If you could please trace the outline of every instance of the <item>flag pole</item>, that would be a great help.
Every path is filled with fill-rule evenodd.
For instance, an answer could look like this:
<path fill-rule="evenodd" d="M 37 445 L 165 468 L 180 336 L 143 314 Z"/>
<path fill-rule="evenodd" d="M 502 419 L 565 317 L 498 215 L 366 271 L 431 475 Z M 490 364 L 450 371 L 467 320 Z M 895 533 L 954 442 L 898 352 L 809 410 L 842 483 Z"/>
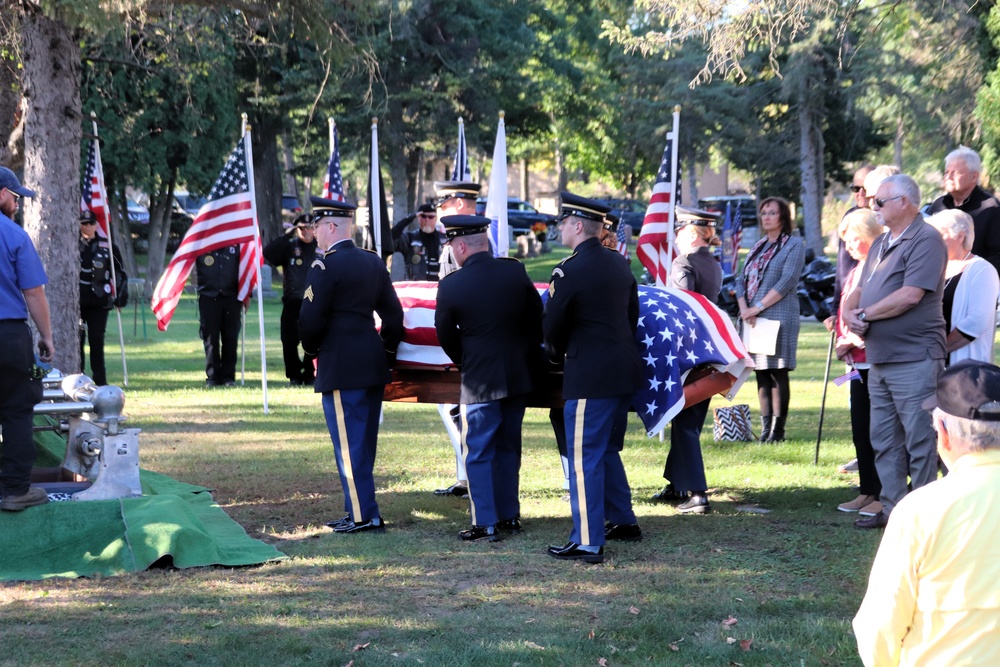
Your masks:
<path fill-rule="evenodd" d="M 677 172 L 678 160 L 679 132 L 679 121 L 681 106 L 675 105 L 673 112 L 672 132 L 667 135 L 668 141 L 672 139 L 671 162 L 671 172 L 674 176 L 674 184 L 675 190 L 669 204 L 667 237 L 668 241 L 669 257 L 676 257 L 675 232 L 674 227 L 676 202 L 680 195 L 680 176 Z M 675 287 L 672 277 L 672 272 L 668 266 L 667 275 L 667 287 Z"/>
<path fill-rule="evenodd" d="M 102 202 L 108 227 L 107 231 L 110 259 L 111 281 L 113 293 L 113 298 L 117 299 L 117 284 L 111 223 L 110 209 L 107 199 L 106 187 L 102 193 Z M 114 306 L 118 326 L 120 347 L 123 370 L 123 386 L 128 387 L 128 376 L 123 329 L 120 308 Z M 98 136 L 98 127 L 96 121 L 96 113 L 91 111 L 92 128 L 94 136 L 95 162 L 101 166 L 101 184 L 103 189 L 103 171 Z"/>
<path fill-rule="evenodd" d="M 328 119 L 329 141 L 329 154 L 332 155 L 335 147 L 335 128 L 336 126 L 334 118 L 331 115 Z"/>
<path fill-rule="evenodd" d="M 264 325 L 263 300 L 263 287 L 260 266 L 260 258 L 255 256 L 254 260 L 258 294 L 258 316 L 260 339 L 263 406 L 263 411 L 265 415 L 269 414 L 266 358 L 266 345 Z M 258 249 L 262 248 L 260 239 L 253 168 L 252 148 L 250 138 L 251 127 L 247 120 L 247 114 L 243 112 L 242 116 L 244 149 L 247 157 L 247 173 L 254 230 L 254 242 Z"/>

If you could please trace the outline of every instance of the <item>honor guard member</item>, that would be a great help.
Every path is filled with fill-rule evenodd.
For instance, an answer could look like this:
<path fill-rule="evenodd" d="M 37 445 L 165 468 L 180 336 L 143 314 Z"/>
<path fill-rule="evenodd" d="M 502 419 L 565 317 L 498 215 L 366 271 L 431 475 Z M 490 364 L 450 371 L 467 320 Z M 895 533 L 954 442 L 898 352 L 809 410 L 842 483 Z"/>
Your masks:
<path fill-rule="evenodd" d="M 403 313 L 385 264 L 377 254 L 357 247 L 352 241 L 354 206 L 315 196 L 311 198 L 319 251 L 307 276 L 303 302 L 299 318 L 299 329 L 304 349 L 318 358 L 314 391 L 322 394 L 322 403 L 334 450 L 345 501 L 346 516 L 326 524 L 337 533 L 382 532 L 385 528 L 376 500 L 373 474 L 380 416 L 385 386 L 391 379 L 390 371 L 403 330 Z M 381 317 L 381 330 L 376 329 L 373 312 Z"/>
<path fill-rule="evenodd" d="M 445 234 L 437 230 L 437 211 L 431 203 L 419 206 L 418 212 L 405 218 L 393 226 L 392 233 L 395 249 L 403 255 L 405 266 L 405 279 L 412 281 L 435 281 L 439 280 L 440 258 L 446 242 Z M 404 230 L 415 218 L 420 226 L 414 230 Z"/>
<path fill-rule="evenodd" d="M 551 360 L 564 364 L 563 395 L 565 399 L 564 418 L 570 472 L 570 499 L 574 526 L 566 546 L 550 546 L 547 553 L 556 558 L 598 563 L 603 561 L 605 539 L 641 540 L 641 532 L 631 505 L 631 493 L 620 456 L 630 400 L 642 383 L 641 356 L 634 338 L 639 316 L 638 286 L 624 257 L 601 246 L 598 237 L 610 208 L 598 202 L 563 192 L 559 227 L 563 244 L 575 252 L 553 269 L 543 323 L 545 348 Z"/>
<path fill-rule="evenodd" d="M 306 277 L 315 258 L 317 245 L 312 216 L 304 214 L 296 218 L 292 228 L 285 234 L 269 243 L 263 250 L 265 260 L 282 271 L 283 280 L 282 311 L 280 321 L 280 334 L 286 375 L 291 385 L 313 385 L 315 372 L 314 365 L 315 357 L 307 353 L 299 357 L 299 343 L 298 320 L 306 284 Z"/>
<path fill-rule="evenodd" d="M 699 403 L 688 405 L 675 416 L 671 423 L 671 441 L 663 475 L 669 483 L 663 490 L 652 497 L 654 501 L 677 503 L 677 512 L 703 514 L 711 511 L 707 495 L 707 484 L 700 443 L 700 438 L 711 401 L 709 397 Z M 672 262 L 671 279 L 676 287 L 703 295 L 715 304 L 721 290 L 722 272 L 720 263 L 712 253 L 712 246 L 721 244 L 715 233 L 718 216 L 709 212 L 693 209 L 686 209 L 678 206 L 675 210 L 675 233 L 678 255 Z"/>
<path fill-rule="evenodd" d="M 238 339 L 241 326 L 242 306 L 238 300 L 239 248 L 235 245 L 217 249 L 198 257 L 196 262 L 197 288 L 199 295 L 200 335 L 203 341 L 206 358 L 206 386 L 235 386 L 235 375 Z"/>
<path fill-rule="evenodd" d="M 481 188 L 478 183 L 459 181 L 435 181 L 434 186 L 437 199 L 438 216 L 444 225 L 445 218 L 456 215 L 474 215 L 478 196 Z M 435 490 L 435 495 L 451 495 L 461 498 L 468 497 L 467 476 L 463 461 L 461 440 L 451 436 L 456 458 L 456 483 L 449 487 Z M 439 259 L 439 277 L 443 278 L 459 268 L 450 245 L 445 245 Z M 447 409 L 457 428 L 460 428 L 458 406 L 445 404 L 443 407 Z"/>
<path fill-rule="evenodd" d="M 519 487 L 523 419 L 527 395 L 533 388 L 532 373 L 542 367 L 541 328 L 542 302 L 523 265 L 514 258 L 493 258 L 487 236 L 490 220 L 481 216 L 456 215 L 445 218 L 446 235 L 461 270 L 444 277 L 438 289 L 434 324 L 442 348 L 461 370 L 461 436 L 463 460 L 467 472 L 472 528 L 459 532 L 459 539 L 499 541 L 503 532 L 520 532 Z"/>
<path fill-rule="evenodd" d="M 0 335 L 5 343 L 0 347 L 0 425 L 4 443 L 0 450 L 0 510 L 17 511 L 48 502 L 46 490 L 30 485 L 31 472 L 36 456 L 32 425 L 34 407 L 43 397 L 41 375 L 31 372 L 38 367 L 34 363 L 32 334 L 27 323 L 29 315 L 39 331 L 38 356 L 42 362 L 51 362 L 55 351 L 52 335 L 49 307 L 45 294 L 46 274 L 30 237 L 12 218 L 17 210 L 19 197 L 34 197 L 35 193 L 21 184 L 13 172 L 5 167 L 0 167 Z"/>
<path fill-rule="evenodd" d="M 81 211 L 79 219 L 80 229 L 79 249 L 81 266 L 79 275 L 80 327 L 80 368 L 83 373 L 86 368 L 85 344 L 89 338 L 91 377 L 96 385 L 107 385 L 104 345 L 109 312 L 112 308 L 124 306 L 123 299 L 127 299 L 127 289 L 122 287 L 127 281 L 118 249 L 110 247 L 109 240 L 97 236 L 97 219 L 92 211 Z M 112 261 L 114 261 L 114 281 L 118 288 L 113 295 L 112 284 Z"/>

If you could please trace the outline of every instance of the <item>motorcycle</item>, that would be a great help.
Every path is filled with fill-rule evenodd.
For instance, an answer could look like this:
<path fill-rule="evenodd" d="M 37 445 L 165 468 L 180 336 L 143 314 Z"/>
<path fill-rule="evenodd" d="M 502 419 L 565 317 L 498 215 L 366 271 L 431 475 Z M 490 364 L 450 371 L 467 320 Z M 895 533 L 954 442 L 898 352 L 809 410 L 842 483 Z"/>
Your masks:
<path fill-rule="evenodd" d="M 807 317 L 814 316 L 818 321 L 822 322 L 828 318 L 834 310 L 834 289 L 836 277 L 836 272 L 832 264 L 824 257 L 815 258 L 810 249 L 807 253 L 807 261 L 799 282 L 797 290 L 799 305 L 800 315 Z"/>

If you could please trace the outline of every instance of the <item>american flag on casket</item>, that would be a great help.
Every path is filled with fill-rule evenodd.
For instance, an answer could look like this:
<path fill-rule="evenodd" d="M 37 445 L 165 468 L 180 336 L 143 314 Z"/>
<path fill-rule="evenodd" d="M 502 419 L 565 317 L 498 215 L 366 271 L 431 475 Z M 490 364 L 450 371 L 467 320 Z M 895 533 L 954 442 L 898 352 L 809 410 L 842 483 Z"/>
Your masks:
<path fill-rule="evenodd" d="M 683 384 L 689 372 L 697 366 L 710 365 L 737 378 L 726 396 L 731 401 L 754 367 L 729 317 L 703 296 L 682 290 L 639 285 L 640 316 L 635 339 L 644 361 L 644 387 L 634 397 L 633 406 L 650 436 L 659 433 L 684 406 Z M 434 323 L 437 282 L 399 282 L 394 285 L 404 311 L 404 336 L 396 355 L 400 366 L 446 368 L 454 365 L 438 344 Z M 534 283 L 543 299 L 547 299 L 548 283 Z"/>

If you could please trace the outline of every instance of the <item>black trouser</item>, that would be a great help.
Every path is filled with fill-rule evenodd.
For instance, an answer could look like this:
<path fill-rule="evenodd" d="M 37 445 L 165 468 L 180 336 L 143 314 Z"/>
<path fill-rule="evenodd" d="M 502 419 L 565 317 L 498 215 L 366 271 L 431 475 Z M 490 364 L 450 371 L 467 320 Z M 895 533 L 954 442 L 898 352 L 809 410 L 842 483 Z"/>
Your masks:
<path fill-rule="evenodd" d="M 299 346 L 298 319 L 302 303 L 302 299 L 283 298 L 283 307 L 280 320 L 280 333 L 286 376 L 290 381 L 310 384 L 314 381 L 315 371 L 314 362 L 316 356 L 304 353 L 301 359 L 299 353 Z"/>
<path fill-rule="evenodd" d="M 692 492 L 703 494 L 708 489 L 700 442 L 700 438 L 708 413 L 711 397 L 698 403 L 685 407 L 671 421 L 671 444 L 666 461 L 663 475 L 671 484 L 674 490 L 681 493 Z"/>
<path fill-rule="evenodd" d="M 34 362 L 31 333 L 25 321 L 3 319 L 0 323 L 0 335 L 4 343 L 0 347 L 0 426 L 3 440 L 0 457 L 0 494 L 8 497 L 23 495 L 29 489 L 31 471 L 36 455 L 32 427 L 34 406 L 42 400 L 42 381 L 31 379 L 30 372 Z"/>
<path fill-rule="evenodd" d="M 853 440 L 858 461 L 858 467 L 860 482 L 860 493 L 866 495 L 881 496 L 881 484 L 875 464 L 875 457 L 870 434 L 871 405 L 868 390 L 868 369 L 859 369 L 862 381 L 850 381 L 850 412 Z"/>
<path fill-rule="evenodd" d="M 104 345 L 109 310 L 101 307 L 87 306 L 81 306 L 81 321 L 85 328 L 81 327 L 80 334 L 80 371 L 86 373 L 85 339 L 89 339 L 90 355 L 91 377 L 97 385 L 107 385 Z"/>
<path fill-rule="evenodd" d="M 237 356 L 237 345 L 241 324 L 241 305 L 235 296 L 225 296 L 211 297 L 199 295 L 200 335 L 204 344 L 206 359 L 206 375 L 209 382 L 219 385 L 235 381 L 235 372 Z"/>

